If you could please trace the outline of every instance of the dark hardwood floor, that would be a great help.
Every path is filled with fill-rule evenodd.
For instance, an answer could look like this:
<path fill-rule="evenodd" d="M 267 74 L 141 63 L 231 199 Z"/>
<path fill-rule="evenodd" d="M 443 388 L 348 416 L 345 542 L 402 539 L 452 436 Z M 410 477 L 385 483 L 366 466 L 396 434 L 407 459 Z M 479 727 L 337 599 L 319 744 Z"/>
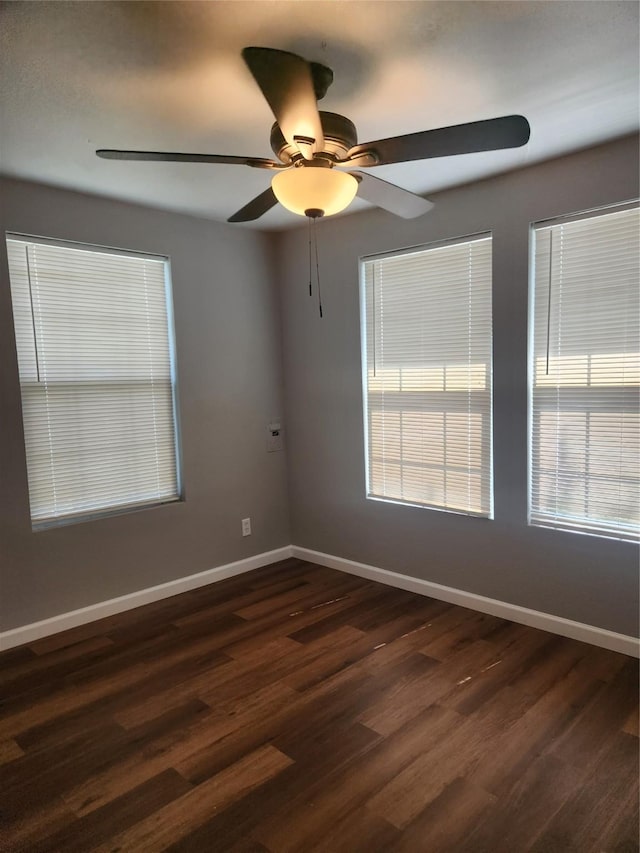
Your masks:
<path fill-rule="evenodd" d="M 237 853 L 374 853 L 378 851 L 482 853 L 567 853 L 628 853 L 638 850 L 638 665 L 634 659 L 292 559 L 0 654 L 0 820 L 3 827 L 0 849 L 8 851 L 233 851 Z"/>

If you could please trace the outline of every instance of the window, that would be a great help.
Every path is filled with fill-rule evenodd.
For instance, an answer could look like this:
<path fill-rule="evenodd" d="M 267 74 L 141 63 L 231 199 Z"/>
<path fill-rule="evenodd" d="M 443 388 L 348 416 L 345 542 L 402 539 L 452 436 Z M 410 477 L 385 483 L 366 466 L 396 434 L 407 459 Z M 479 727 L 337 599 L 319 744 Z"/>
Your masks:
<path fill-rule="evenodd" d="M 489 517 L 492 513 L 492 415 L 491 236 L 486 234 L 471 238 L 363 259 L 361 266 L 364 406 L 368 497 Z"/>
<path fill-rule="evenodd" d="M 172 352 L 169 270 L 167 258 L 8 235 L 7 244 L 22 401 L 31 514 L 35 526 L 75 517 L 176 500 L 180 492 L 176 450 L 175 385 Z"/>
<path fill-rule="evenodd" d="M 640 323 L 638 287 L 640 268 L 639 236 L 640 218 L 637 207 L 533 226 L 534 266 L 530 377 L 530 524 L 605 535 L 621 539 L 637 539 L 640 503 L 639 437 Z"/>

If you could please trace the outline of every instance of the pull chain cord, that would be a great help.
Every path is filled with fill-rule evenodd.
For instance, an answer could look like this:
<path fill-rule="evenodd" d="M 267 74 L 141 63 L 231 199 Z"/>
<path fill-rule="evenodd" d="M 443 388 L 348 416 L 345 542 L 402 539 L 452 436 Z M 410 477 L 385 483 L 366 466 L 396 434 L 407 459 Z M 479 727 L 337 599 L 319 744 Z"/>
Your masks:
<path fill-rule="evenodd" d="M 313 231 L 315 251 L 316 275 L 318 294 L 319 315 L 322 319 L 323 316 L 319 269 L 318 254 L 317 231 L 317 224 L 314 218 L 313 225 Z"/>
<path fill-rule="evenodd" d="M 312 218 L 308 215 L 308 237 L 309 259 L 309 295 L 312 296 Z"/>

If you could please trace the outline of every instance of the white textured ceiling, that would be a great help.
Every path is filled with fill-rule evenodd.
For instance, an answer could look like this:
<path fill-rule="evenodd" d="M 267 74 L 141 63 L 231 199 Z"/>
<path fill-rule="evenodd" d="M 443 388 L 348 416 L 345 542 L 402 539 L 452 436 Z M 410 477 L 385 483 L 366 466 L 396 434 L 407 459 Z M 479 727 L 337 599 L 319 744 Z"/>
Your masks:
<path fill-rule="evenodd" d="M 558 0 L 547 2 L 452 2 L 325 0 L 226 2 L 9 2 L 0 6 L 0 170 L 6 174 L 223 221 L 269 185 L 269 172 L 234 166 L 104 161 L 93 154 L 97 147 L 271 156 L 269 132 L 273 117 L 240 57 L 241 49 L 248 44 L 286 49 L 331 66 L 336 79 L 320 107 L 351 117 L 362 141 L 514 113 L 525 114 L 532 126 L 531 141 L 523 148 L 380 167 L 371 173 L 422 194 L 524 165 L 630 133 L 638 128 L 638 3 L 609 0 Z M 252 225 L 258 228 L 279 228 L 299 224 L 299 218 L 278 207 Z M 350 210 L 366 206 L 358 200 Z"/>

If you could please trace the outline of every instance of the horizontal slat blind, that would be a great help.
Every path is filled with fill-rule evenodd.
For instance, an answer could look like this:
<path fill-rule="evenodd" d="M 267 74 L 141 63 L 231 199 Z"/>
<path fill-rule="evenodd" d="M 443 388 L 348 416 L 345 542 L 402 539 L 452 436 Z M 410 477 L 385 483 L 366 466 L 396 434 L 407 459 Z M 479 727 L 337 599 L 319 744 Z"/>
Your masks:
<path fill-rule="evenodd" d="M 120 508 L 167 501 L 178 498 L 174 396 L 165 259 L 7 237 L 7 245 L 23 409 L 31 514 L 34 523 Z"/>
<path fill-rule="evenodd" d="M 640 256 L 640 217 L 637 207 L 535 228 L 535 257 L 530 448 L 530 522 L 538 525 L 603 534 L 622 539 L 637 539 L 640 531 L 640 315 L 639 306 Z"/>
<path fill-rule="evenodd" d="M 484 235 L 470 240 L 364 260 L 362 265 L 363 305 L 365 428 L 367 447 L 367 496 L 490 517 L 492 510 L 491 414 L 492 410 L 491 236 Z"/>

